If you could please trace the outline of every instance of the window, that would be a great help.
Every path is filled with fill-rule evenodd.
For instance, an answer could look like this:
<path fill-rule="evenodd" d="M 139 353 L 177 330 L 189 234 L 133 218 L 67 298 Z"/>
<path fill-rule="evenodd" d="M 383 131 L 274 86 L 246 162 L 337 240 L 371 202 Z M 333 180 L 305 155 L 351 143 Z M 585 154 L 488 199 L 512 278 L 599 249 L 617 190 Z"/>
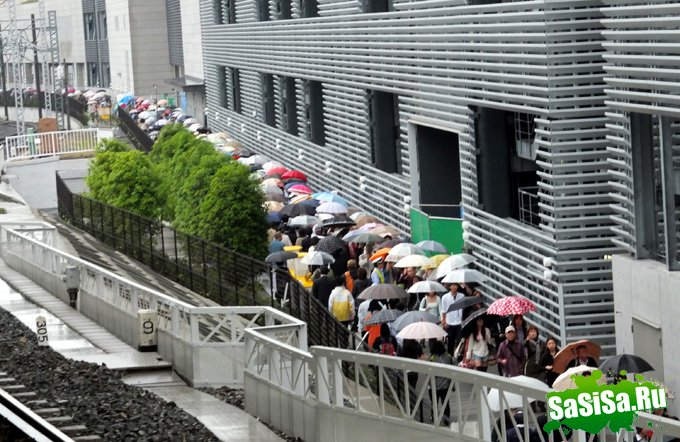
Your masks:
<path fill-rule="evenodd" d="M 257 9 L 258 21 L 269 21 L 270 19 L 269 0 L 255 0 Z"/>
<path fill-rule="evenodd" d="M 96 40 L 96 27 L 95 22 L 94 13 L 84 13 L 84 26 L 85 40 L 92 41 Z"/>
<path fill-rule="evenodd" d="M 369 125 L 372 161 L 373 165 L 379 169 L 389 173 L 401 173 L 401 161 L 400 154 L 401 148 L 398 100 L 397 95 L 387 92 L 368 90 L 367 93 L 369 116 Z"/>
<path fill-rule="evenodd" d="M 291 0 L 275 0 L 275 10 L 277 19 L 291 19 Z"/>
<path fill-rule="evenodd" d="M 236 13 L 235 0 L 214 0 L 214 4 L 215 24 L 232 24 L 236 23 Z"/>
<path fill-rule="evenodd" d="M 219 105 L 229 110 L 241 113 L 240 73 L 238 69 L 221 66 L 217 68 L 217 76 L 219 91 Z"/>
<path fill-rule="evenodd" d="M 276 123 L 275 112 L 275 105 L 274 86 L 273 75 L 268 73 L 262 73 L 261 75 L 263 114 L 265 124 L 275 127 Z"/>
<path fill-rule="evenodd" d="M 293 135 L 298 135 L 297 102 L 297 95 L 295 79 L 290 77 L 280 76 L 279 79 L 279 93 L 281 105 L 282 119 L 282 129 Z"/>
<path fill-rule="evenodd" d="M 370 13 L 377 13 L 393 11 L 394 10 L 393 5 L 393 0 L 366 0 L 365 5 L 365 12 Z"/>
<path fill-rule="evenodd" d="M 107 19 L 106 12 L 98 12 L 98 21 L 97 25 L 99 33 L 99 39 L 102 40 L 107 40 L 108 38 L 108 32 Z"/>
<path fill-rule="evenodd" d="M 300 14 L 302 18 L 307 18 L 318 17 L 319 13 L 318 0 L 300 0 Z"/>
<path fill-rule="evenodd" d="M 632 113 L 630 118 L 635 210 L 636 253 L 638 258 L 650 258 L 665 262 L 669 270 L 680 270 L 680 254 L 678 250 L 678 238 L 680 238 L 680 148 L 678 138 L 680 134 L 680 122 L 672 120 L 669 117 Z"/>
<path fill-rule="evenodd" d="M 232 105 L 231 110 L 240 113 L 241 111 L 241 102 L 240 79 L 240 73 L 239 69 L 235 68 L 230 68 L 231 90 L 231 103 Z"/>
<path fill-rule="evenodd" d="M 227 67 L 218 67 L 217 70 L 218 81 L 219 99 L 219 105 L 224 108 L 229 109 L 230 107 L 229 103 L 230 89 L 228 78 Z"/>
<path fill-rule="evenodd" d="M 304 88 L 304 111 L 306 122 L 306 133 L 307 139 L 320 146 L 325 145 L 325 134 L 323 106 L 323 90 L 322 85 L 319 81 L 306 80 Z"/>
<path fill-rule="evenodd" d="M 100 86 L 99 71 L 97 63 L 87 63 L 87 80 L 89 86 Z"/>
<path fill-rule="evenodd" d="M 535 158 L 525 154 L 528 146 L 533 145 L 533 116 L 488 108 L 477 108 L 475 114 L 475 131 L 477 151 L 477 180 L 479 204 L 486 212 L 502 218 L 512 218 L 537 227 L 540 223 L 537 166 Z"/>

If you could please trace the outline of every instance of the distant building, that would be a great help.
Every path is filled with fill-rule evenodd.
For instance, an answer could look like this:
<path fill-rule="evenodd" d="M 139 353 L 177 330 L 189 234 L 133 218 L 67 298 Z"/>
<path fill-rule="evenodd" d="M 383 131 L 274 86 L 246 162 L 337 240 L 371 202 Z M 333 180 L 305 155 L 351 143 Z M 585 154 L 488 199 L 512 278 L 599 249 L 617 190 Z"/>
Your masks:
<path fill-rule="evenodd" d="M 349 199 L 418 239 L 431 237 L 447 242 L 455 252 L 465 238 L 465 248 L 478 256 L 477 267 L 491 278 L 483 289 L 490 299 L 513 293 L 529 296 L 539 307 L 530 317 L 547 334 L 555 335 L 563 343 L 586 337 L 602 343 L 605 355 L 615 352 L 611 256 L 619 247 L 611 242 L 614 195 L 609 180 L 607 112 L 601 40 L 601 1 L 593 0 L 570 2 L 540 0 L 528 2 L 373 0 L 201 0 L 208 125 L 227 132 L 248 146 L 306 172 L 317 189 L 337 189 Z"/>

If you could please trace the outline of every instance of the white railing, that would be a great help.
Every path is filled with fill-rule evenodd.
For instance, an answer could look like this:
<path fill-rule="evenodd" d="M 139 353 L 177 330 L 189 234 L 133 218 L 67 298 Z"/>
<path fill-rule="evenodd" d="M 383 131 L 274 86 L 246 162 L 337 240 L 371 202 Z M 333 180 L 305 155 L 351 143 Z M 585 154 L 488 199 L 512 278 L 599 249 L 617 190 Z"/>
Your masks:
<path fill-rule="evenodd" d="M 635 441 L 635 433 L 623 431 L 615 434 L 606 429 L 596 435 L 579 431 L 572 435 L 564 427 L 548 434 L 541 431 L 547 418 L 537 405 L 543 405 L 550 387 L 531 387 L 510 379 L 462 368 L 423 361 L 324 347 L 313 347 L 307 352 L 265 336 L 266 328 L 246 331 L 246 410 L 288 434 L 310 441 L 326 440 L 329 434 L 342 435 L 342 440 L 362 440 L 368 434 L 380 434 L 379 440 L 425 440 L 504 441 L 510 439 L 524 441 L 595 441 Z M 680 422 L 642 412 L 634 426 L 647 429 L 648 422 L 653 424 L 654 441 L 661 441 L 680 436 Z M 281 407 L 290 407 L 285 413 Z"/>
<path fill-rule="evenodd" d="M 0 242 L 6 242 L 6 233 L 7 229 L 11 229 L 15 231 L 20 232 L 27 236 L 50 246 L 54 246 L 54 235 L 56 231 L 55 227 L 48 223 L 40 221 L 10 221 L 8 222 L 0 222 Z"/>
<path fill-rule="evenodd" d="M 27 159 L 73 153 L 94 151 L 99 141 L 99 129 L 82 129 L 78 130 L 49 132 L 7 137 L 3 148 L 2 157 L 2 161 L 7 161 Z"/>
<path fill-rule="evenodd" d="M 270 307 L 256 306 L 233 307 L 227 306 L 200 307 L 183 302 L 118 275 L 75 256 L 70 255 L 14 229 L 0 225 L 0 238 L 4 240 L 3 255 L 10 266 L 22 268 L 17 270 L 30 273 L 34 280 L 53 293 L 66 292 L 61 277 L 69 265 L 80 269 L 81 281 L 79 292 L 81 311 L 106 327 L 120 338 L 133 345 L 137 336 L 134 328 L 139 310 L 153 310 L 158 314 L 159 353 L 168 358 L 180 357 L 196 383 L 242 383 L 244 358 L 245 332 L 247 328 L 270 327 L 266 333 L 281 342 L 307 349 L 307 324 L 285 313 Z M 171 338 L 167 351 L 162 348 L 161 332 Z M 177 343 L 192 350 L 176 356 Z M 216 356 L 223 358 L 223 363 L 209 363 L 210 359 Z M 187 353 L 193 355 L 193 361 L 185 361 Z M 224 364 L 231 365 L 227 371 Z"/>

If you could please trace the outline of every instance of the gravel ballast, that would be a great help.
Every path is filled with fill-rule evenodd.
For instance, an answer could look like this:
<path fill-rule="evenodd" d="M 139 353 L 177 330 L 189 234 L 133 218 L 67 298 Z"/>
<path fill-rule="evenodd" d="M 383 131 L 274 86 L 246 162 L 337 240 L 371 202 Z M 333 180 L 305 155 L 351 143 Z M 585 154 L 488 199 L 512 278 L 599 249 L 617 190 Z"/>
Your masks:
<path fill-rule="evenodd" d="M 50 348 L 38 346 L 35 334 L 8 312 L 0 308 L 0 370 L 37 394 L 36 399 L 43 399 L 50 402 L 67 401 L 58 405 L 66 416 L 73 416 L 73 423 L 87 426 L 89 434 L 95 434 L 108 441 L 217 441 L 218 439 L 197 420 L 171 402 L 167 402 L 152 393 L 140 388 L 127 385 L 121 381 L 123 371 L 115 371 L 93 364 L 69 360 Z"/>

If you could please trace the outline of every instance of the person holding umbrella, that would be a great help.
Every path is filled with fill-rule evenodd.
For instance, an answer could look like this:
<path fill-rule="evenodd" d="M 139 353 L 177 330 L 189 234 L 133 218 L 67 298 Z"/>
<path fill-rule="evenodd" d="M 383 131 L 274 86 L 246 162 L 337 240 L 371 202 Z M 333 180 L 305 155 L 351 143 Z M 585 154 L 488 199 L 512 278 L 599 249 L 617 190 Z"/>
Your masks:
<path fill-rule="evenodd" d="M 598 365 L 594 358 L 588 355 L 588 350 L 587 346 L 583 345 L 579 345 L 576 350 L 576 357 L 569 362 L 567 368 L 577 367 L 581 365 L 598 368 Z"/>
<path fill-rule="evenodd" d="M 448 311 L 449 306 L 458 300 L 464 298 L 463 294 L 459 292 L 459 284 L 453 283 L 450 287 L 449 291 L 442 297 L 441 306 L 442 317 L 441 322 L 442 326 L 448 335 L 447 348 L 448 353 L 452 355 L 457 345 L 461 337 L 462 311 L 460 310 Z"/>
<path fill-rule="evenodd" d="M 491 332 L 485 325 L 484 318 L 480 315 L 475 320 L 475 326 L 471 333 L 467 336 L 465 346 L 465 353 L 463 361 L 463 366 L 480 371 L 486 372 L 488 368 L 488 363 L 490 352 Z"/>

